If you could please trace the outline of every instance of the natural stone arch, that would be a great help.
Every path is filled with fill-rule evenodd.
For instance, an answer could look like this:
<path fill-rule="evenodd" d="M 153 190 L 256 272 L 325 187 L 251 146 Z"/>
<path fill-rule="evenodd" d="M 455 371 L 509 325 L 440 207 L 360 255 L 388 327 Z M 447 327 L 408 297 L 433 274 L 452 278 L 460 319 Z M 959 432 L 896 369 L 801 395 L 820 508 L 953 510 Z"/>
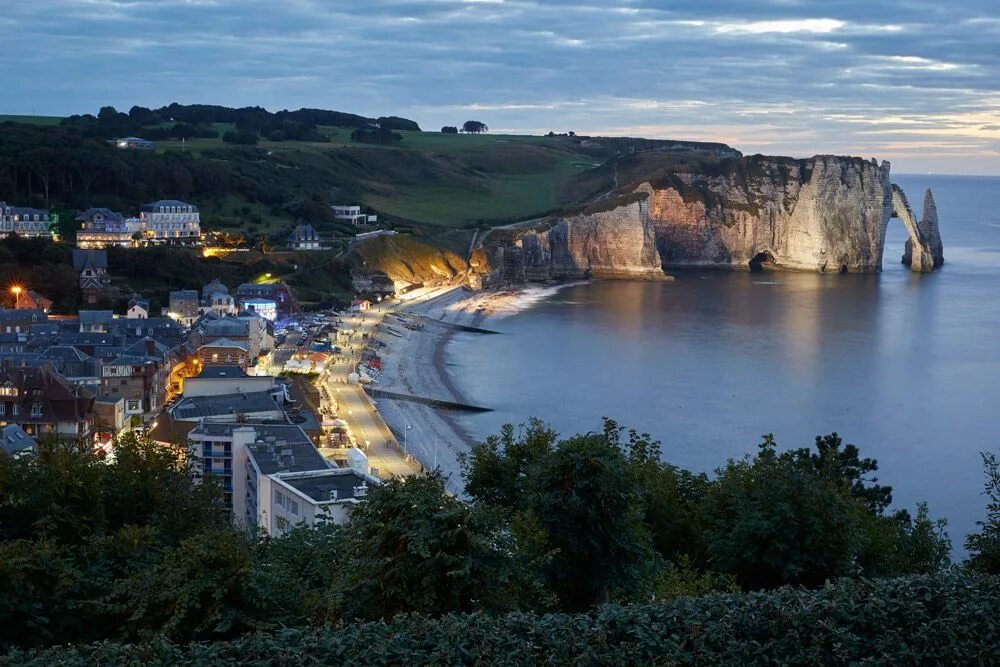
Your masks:
<path fill-rule="evenodd" d="M 923 217 L 918 224 L 904 192 L 898 185 L 892 184 L 892 216 L 902 220 L 909 237 L 903 257 L 903 263 L 909 265 L 913 272 L 931 272 L 943 263 L 943 250 L 938 225 L 936 208 L 931 191 L 927 190 L 925 196 Z"/>

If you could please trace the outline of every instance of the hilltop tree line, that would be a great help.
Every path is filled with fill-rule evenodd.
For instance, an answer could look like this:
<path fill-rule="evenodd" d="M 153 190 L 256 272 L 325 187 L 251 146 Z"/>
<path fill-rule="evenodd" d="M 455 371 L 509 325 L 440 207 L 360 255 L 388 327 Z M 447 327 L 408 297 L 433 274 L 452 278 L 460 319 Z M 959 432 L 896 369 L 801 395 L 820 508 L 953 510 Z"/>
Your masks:
<path fill-rule="evenodd" d="M 478 134 L 488 132 L 489 129 L 487 125 L 480 121 L 470 120 L 462 124 L 461 132 L 471 134 Z M 459 127 L 446 125 L 441 128 L 441 133 L 448 134 L 458 134 L 460 131 Z"/>
<path fill-rule="evenodd" d="M 790 584 L 815 589 L 827 581 L 935 573 L 949 565 L 949 543 L 942 523 L 931 519 L 922 504 L 912 513 L 890 510 L 891 490 L 873 478 L 878 464 L 833 434 L 817 439 L 815 447 L 780 451 L 771 436 L 764 439 L 756 455 L 729 462 L 709 478 L 662 462 L 659 443 L 607 421 L 603 431 L 562 438 L 537 420 L 518 432 L 509 426 L 473 449 L 462 465 L 468 501 L 448 495 L 440 475 L 395 480 L 370 491 L 347 525 L 295 530 L 281 538 L 254 537 L 231 526 L 219 506 L 220 488 L 213 477 L 195 482 L 179 448 L 165 448 L 134 434 L 120 437 L 114 461 L 96 461 L 86 444 L 42 442 L 37 458 L 0 459 L 0 647 L 37 646 L 105 640 L 132 642 L 163 636 L 174 641 L 233 638 L 246 632 L 389 618 L 414 611 L 432 617 L 457 612 L 492 614 L 584 611 L 608 602 L 627 605 L 714 593 L 765 590 Z M 1000 479 L 995 458 L 987 457 L 989 513 L 980 533 L 969 538 L 969 573 L 1000 574 Z"/>
<path fill-rule="evenodd" d="M 61 120 L 60 125 L 73 130 L 88 138 L 109 139 L 125 136 L 136 136 L 151 140 L 174 139 L 203 137 L 212 138 L 219 136 L 219 132 L 211 127 L 215 123 L 234 125 L 235 131 L 226 133 L 230 142 L 248 144 L 251 137 L 262 137 L 270 141 L 296 140 L 301 141 L 326 142 L 330 140 L 317 130 L 319 125 L 345 127 L 420 131 L 419 126 L 414 121 L 394 116 L 371 118 L 347 113 L 317 109 L 286 110 L 271 112 L 259 106 L 236 108 L 213 105 L 182 105 L 174 103 L 157 109 L 134 106 L 125 114 L 110 106 L 102 107 L 96 116 L 91 114 L 74 115 Z"/>

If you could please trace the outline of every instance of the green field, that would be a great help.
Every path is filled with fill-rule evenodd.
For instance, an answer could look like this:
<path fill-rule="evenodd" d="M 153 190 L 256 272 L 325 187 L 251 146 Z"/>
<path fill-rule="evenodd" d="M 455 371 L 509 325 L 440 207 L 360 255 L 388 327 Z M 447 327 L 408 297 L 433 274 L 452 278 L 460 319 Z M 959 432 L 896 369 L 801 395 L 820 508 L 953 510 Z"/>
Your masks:
<path fill-rule="evenodd" d="M 0 123 L 7 122 L 13 122 L 31 124 L 50 126 L 54 126 L 59 124 L 63 117 L 53 116 L 17 115 L 4 115 L 0 114 Z"/>

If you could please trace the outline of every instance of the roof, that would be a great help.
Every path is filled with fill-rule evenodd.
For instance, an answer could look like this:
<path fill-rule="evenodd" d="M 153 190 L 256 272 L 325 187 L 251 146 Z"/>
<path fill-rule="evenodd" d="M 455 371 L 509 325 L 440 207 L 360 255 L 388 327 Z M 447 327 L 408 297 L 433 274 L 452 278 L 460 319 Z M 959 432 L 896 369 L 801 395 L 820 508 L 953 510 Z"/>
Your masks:
<path fill-rule="evenodd" d="M 170 414 L 165 412 L 159 414 L 154 420 L 153 427 L 148 434 L 150 439 L 159 442 L 165 442 L 179 444 L 186 443 L 190 432 L 199 425 L 196 421 L 186 421 L 173 419 Z"/>
<path fill-rule="evenodd" d="M 256 442 L 248 448 L 248 452 L 262 473 L 266 475 L 283 472 L 300 472 L 329 469 L 330 465 L 319 452 L 302 429 L 296 425 L 278 424 L 235 424 L 203 423 L 191 431 L 192 439 L 201 434 L 220 436 L 230 436 L 234 428 L 245 427 L 253 428 L 256 433 Z"/>
<path fill-rule="evenodd" d="M 73 250 L 73 261 L 74 269 L 78 272 L 88 269 L 102 269 L 106 270 L 108 267 L 106 250 L 87 250 L 78 248 Z"/>
<path fill-rule="evenodd" d="M 172 199 L 168 199 L 164 200 L 159 200 L 146 204 L 141 207 L 141 211 L 153 212 L 157 209 L 164 207 L 190 207 L 194 212 L 198 211 L 197 206 L 178 200 Z"/>
<path fill-rule="evenodd" d="M 93 207 L 76 214 L 75 220 L 80 221 L 90 221 L 97 215 L 103 215 L 106 220 L 118 222 L 122 221 L 124 218 L 123 214 L 111 210 L 107 208 L 99 207 Z"/>
<path fill-rule="evenodd" d="M 124 400 L 123 396 L 116 394 L 106 394 L 106 395 L 95 397 L 95 403 L 99 403 L 116 404 Z"/>
<path fill-rule="evenodd" d="M 30 436 L 17 424 L 10 424 L 0 428 L 0 451 L 8 455 L 12 455 L 27 450 L 34 450 L 37 444 L 35 440 Z"/>
<path fill-rule="evenodd" d="M 169 301 L 182 300 L 192 300 L 199 301 L 199 295 L 197 290 L 177 290 L 169 292 Z"/>
<path fill-rule="evenodd" d="M 208 379 L 213 379 L 239 377 L 248 377 L 241 367 L 234 365 L 209 365 L 203 367 L 197 378 Z"/>
<path fill-rule="evenodd" d="M 354 488 L 360 486 L 373 486 L 377 483 L 375 479 L 358 472 L 350 468 L 337 468 L 320 471 L 311 471 L 304 473 L 279 473 L 274 476 L 316 502 L 344 501 L 356 498 Z M 336 491 L 336 501 L 331 496 L 331 491 Z"/>
<path fill-rule="evenodd" d="M 114 319 L 114 313 L 110 310 L 80 310 L 78 314 L 80 323 L 81 324 L 107 323 Z"/>
<path fill-rule="evenodd" d="M 169 412 L 174 419 L 189 420 L 196 420 L 200 418 L 281 410 L 269 391 L 227 394 L 222 395 L 189 397 L 180 400 Z"/>
<path fill-rule="evenodd" d="M 221 282 L 217 277 L 202 287 L 202 295 L 207 297 L 210 294 L 219 292 L 229 294 L 229 290 L 227 286 Z"/>
<path fill-rule="evenodd" d="M 67 361 L 84 361 L 90 357 L 72 345 L 53 345 L 44 350 L 39 356 L 39 358 L 46 359 L 57 359 Z"/>
<path fill-rule="evenodd" d="M 224 337 L 222 338 L 218 338 L 202 345 L 199 349 L 206 348 L 222 347 L 233 348 L 237 348 L 246 351 L 248 346 L 244 343 L 235 341 Z"/>
<path fill-rule="evenodd" d="M 7 322 L 22 322 L 29 321 L 36 322 L 42 320 L 47 320 L 47 316 L 44 311 L 33 309 L 20 309 L 0 308 L 0 323 Z"/>
<path fill-rule="evenodd" d="M 236 318 L 230 317 L 226 318 L 209 320 L 204 321 L 200 327 L 206 338 L 215 337 L 248 336 L 248 324 Z"/>
<path fill-rule="evenodd" d="M 150 303 L 149 300 L 143 299 L 133 299 L 129 301 L 129 308 L 135 306 L 139 306 L 148 311 L 150 307 Z"/>

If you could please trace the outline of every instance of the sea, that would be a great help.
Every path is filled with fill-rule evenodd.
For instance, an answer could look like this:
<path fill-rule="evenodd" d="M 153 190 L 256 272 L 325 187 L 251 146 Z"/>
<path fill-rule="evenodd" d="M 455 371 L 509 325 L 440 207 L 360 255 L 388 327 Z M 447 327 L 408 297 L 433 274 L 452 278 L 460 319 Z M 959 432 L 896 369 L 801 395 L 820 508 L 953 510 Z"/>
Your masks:
<path fill-rule="evenodd" d="M 802 273 L 676 272 L 674 282 L 598 281 L 529 289 L 522 310 L 489 324 L 503 335 L 459 334 L 452 339 L 446 353 L 449 374 L 468 401 L 494 411 L 458 417 L 461 427 L 478 439 L 497 432 L 504 423 L 519 425 L 536 416 L 566 435 L 601 430 L 603 416 L 661 440 L 664 460 L 682 467 L 711 474 L 729 459 L 755 453 L 763 434 L 773 433 L 781 448 L 810 446 L 817 435 L 836 432 L 879 462 L 878 482 L 893 486 L 894 507 L 913 509 L 918 501 L 928 501 L 932 517 L 946 518 L 956 557 L 964 557 L 964 538 L 985 515 L 984 477 L 980 451 L 1000 452 L 1000 178 L 932 175 L 897 175 L 892 179 L 906 191 L 919 217 L 925 188 L 932 188 L 937 203 L 946 265 L 932 274 L 914 274 L 899 262 L 907 235 L 899 219 L 890 220 L 881 275 L 825 275 Z"/>

